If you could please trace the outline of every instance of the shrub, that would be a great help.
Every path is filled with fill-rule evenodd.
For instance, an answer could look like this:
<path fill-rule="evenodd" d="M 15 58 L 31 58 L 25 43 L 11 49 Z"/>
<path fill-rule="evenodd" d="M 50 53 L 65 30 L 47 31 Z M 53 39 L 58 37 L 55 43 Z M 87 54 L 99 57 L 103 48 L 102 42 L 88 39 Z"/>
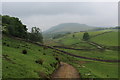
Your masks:
<path fill-rule="evenodd" d="M 6 45 L 6 42 L 3 42 L 3 45 Z"/>
<path fill-rule="evenodd" d="M 8 68 L 7 66 L 6 68 Z"/>
<path fill-rule="evenodd" d="M 9 44 L 5 45 L 8 47 L 9 47 Z"/>
<path fill-rule="evenodd" d="M 18 45 L 16 48 L 20 48 Z"/>
<path fill-rule="evenodd" d="M 44 52 L 43 55 L 46 55 Z"/>
<path fill-rule="evenodd" d="M 87 39 L 88 41 L 90 37 L 88 33 L 86 31 L 83 36 L 83 40 L 87 41 Z"/>
<path fill-rule="evenodd" d="M 35 62 L 42 65 L 44 61 L 41 59 L 40 60 L 36 60 Z"/>
<path fill-rule="evenodd" d="M 58 63 L 51 63 L 50 66 L 55 68 L 57 64 Z"/>
<path fill-rule="evenodd" d="M 27 54 L 27 50 L 23 50 L 22 52 L 23 54 Z"/>
<path fill-rule="evenodd" d="M 58 61 L 60 59 L 57 57 L 54 58 Z"/>

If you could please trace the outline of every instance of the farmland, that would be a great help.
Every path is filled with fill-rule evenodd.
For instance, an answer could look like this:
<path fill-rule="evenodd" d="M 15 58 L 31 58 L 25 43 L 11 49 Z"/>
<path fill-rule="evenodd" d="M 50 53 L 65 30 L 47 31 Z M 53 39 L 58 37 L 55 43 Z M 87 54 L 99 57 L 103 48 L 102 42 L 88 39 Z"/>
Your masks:
<path fill-rule="evenodd" d="M 120 60 L 119 56 L 120 48 L 119 40 L 120 26 L 118 23 L 118 18 L 117 14 L 119 14 L 118 7 L 118 2 L 104 2 L 77 2 L 73 1 L 57 2 L 45 1 L 40 2 L 35 0 L 30 2 L 20 2 L 22 1 L 14 2 L 8 2 L 4 1 L 0 4 L 2 9 L 0 16 L 0 55 L 0 78 L 3 80 L 27 80 L 25 79 L 32 80 L 62 80 L 60 79 L 71 80 L 119 80 L 120 78 L 119 70 Z"/>
<path fill-rule="evenodd" d="M 88 44 L 87 42 L 82 40 L 82 37 L 84 32 L 80 32 L 76 33 L 73 33 L 68 35 L 68 34 L 65 36 L 61 38 L 55 39 L 53 41 L 52 45 L 54 45 L 65 46 L 62 48 L 60 47 L 57 48 L 59 49 L 70 53 L 78 56 L 82 56 L 87 57 L 100 59 L 107 60 L 118 60 L 118 52 L 117 50 L 105 49 L 102 50 L 97 48 L 96 46 Z M 93 77 L 98 78 L 96 77 L 106 78 L 110 78 L 108 77 L 114 78 L 118 77 L 118 63 L 114 63 L 100 62 L 88 60 L 82 59 L 77 59 L 77 61 L 69 62 L 71 64 L 75 66 L 84 78 L 85 77 Z M 109 47 L 114 46 L 118 46 L 118 32 L 115 30 L 101 30 L 103 31 L 99 31 L 87 32 L 89 33 L 91 37 L 89 41 L 90 42 L 92 42 Z M 93 49 L 89 51 L 90 50 L 73 50 L 75 48 L 76 49 Z M 64 47 L 67 47 L 74 48 L 72 49 L 66 49 Z M 75 36 L 73 39 L 73 35 Z M 84 64 L 84 69 L 83 67 Z M 86 74 L 89 73 L 88 75 Z M 111 75 L 114 74 L 116 75 Z M 94 36 L 96 37 L 93 37 Z M 98 66 L 95 66 L 96 65 Z"/>
<path fill-rule="evenodd" d="M 13 39 L 9 37 L 4 35 L 3 40 L 3 78 L 50 78 L 50 75 L 56 70 L 59 65 L 60 64 L 58 64 L 60 60 L 61 62 L 65 62 L 75 67 L 80 74 L 82 78 L 118 78 L 118 63 L 110 62 L 104 62 L 93 60 L 92 60 L 81 58 L 76 57 L 65 54 L 54 49 L 58 49 L 75 55 L 82 56 L 86 57 L 99 59 L 104 60 L 118 60 L 118 53 L 116 50 L 112 50 L 108 49 L 102 50 L 99 49 L 95 46 L 91 45 L 85 41 L 82 40 L 82 38 L 83 32 L 79 32 L 77 33 L 67 34 L 66 36 L 51 40 L 52 44 L 50 43 L 47 45 L 52 46 L 56 46 L 54 45 L 69 47 L 77 49 L 89 49 L 87 50 L 76 50 L 60 48 L 50 49 L 52 48 L 44 48 L 43 46 L 39 46 L 35 44 L 28 42 L 23 41 L 21 40 Z M 96 38 L 102 36 L 107 37 L 108 40 L 111 40 L 109 36 L 107 35 L 112 35 L 112 36 L 116 37 L 118 37 L 113 35 L 116 35 L 118 33 L 116 32 L 109 32 L 111 33 L 107 33 L 91 38 L 90 41 L 93 41 L 99 44 L 101 40 L 100 39 L 103 39 L 103 40 L 102 41 L 106 41 L 104 45 L 107 46 L 118 46 L 114 43 L 116 38 L 112 38 L 113 44 L 109 45 L 108 45 L 107 41 L 100 37 L 98 41 Z M 90 35 L 96 35 L 101 33 L 99 32 L 90 32 Z M 22 50 L 26 50 L 27 52 L 25 55 Z M 58 60 L 55 58 L 59 58 L 59 60 Z M 74 39 L 73 36 L 73 35 L 75 35 Z M 100 32 L 102 33 L 104 32 L 102 31 Z M 90 51 L 88 50 L 91 49 Z"/>

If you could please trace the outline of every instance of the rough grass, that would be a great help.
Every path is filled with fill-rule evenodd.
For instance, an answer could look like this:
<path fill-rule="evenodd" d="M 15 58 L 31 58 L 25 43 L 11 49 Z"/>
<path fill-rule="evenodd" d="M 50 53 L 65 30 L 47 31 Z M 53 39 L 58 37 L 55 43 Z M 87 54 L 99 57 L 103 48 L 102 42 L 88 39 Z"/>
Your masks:
<path fill-rule="evenodd" d="M 99 50 L 85 51 L 72 50 L 68 49 L 60 49 L 70 53 L 81 56 L 88 57 L 101 59 L 114 60 L 118 60 L 118 51 L 107 50 L 103 51 Z"/>
<path fill-rule="evenodd" d="M 109 33 L 108 33 L 101 35 L 91 38 L 91 41 L 95 42 L 99 44 L 101 44 L 107 46 L 118 46 L 118 32 L 111 32 Z"/>
<path fill-rule="evenodd" d="M 83 59 L 72 57 L 68 55 L 63 54 L 62 56 L 64 55 L 67 59 L 66 59 L 62 57 L 62 62 L 63 61 L 65 61 L 70 64 L 77 68 L 77 69 L 80 73 L 82 78 L 118 78 L 118 63 L 111 63 L 96 61 L 91 60 Z M 84 32 L 79 32 L 77 33 L 73 33 L 65 36 L 57 39 L 52 40 L 58 43 L 55 45 L 61 45 L 61 46 L 63 45 L 68 47 L 79 48 L 96 49 L 93 51 L 79 51 L 67 49 L 60 49 L 77 55 L 84 56 L 94 58 L 109 60 L 118 60 L 118 51 L 106 50 L 105 51 L 97 50 L 95 46 L 90 45 L 87 43 L 83 41 L 82 42 L 82 37 Z M 107 46 L 118 46 L 118 40 L 117 42 L 118 38 L 118 32 L 115 31 L 113 30 L 102 30 L 100 31 L 94 31 L 88 32 L 90 36 L 92 36 L 103 33 L 103 32 L 112 31 L 113 31 L 115 32 L 106 33 L 101 35 L 100 35 L 96 37 L 91 38 L 91 41 L 93 41 L 99 44 L 101 44 Z M 75 35 L 75 38 L 72 37 L 73 34 Z M 55 43 L 51 44 L 54 45 L 54 44 Z"/>
<path fill-rule="evenodd" d="M 77 69 L 80 73 L 82 78 L 117 78 L 118 76 L 118 64 L 116 63 L 111 63 L 95 61 L 91 60 L 76 58 L 62 53 L 56 54 L 56 52 L 55 50 L 47 49 L 44 50 L 44 48 L 33 44 L 17 40 L 12 39 L 8 37 L 3 37 L 3 42 L 7 43 L 3 45 L 3 56 L 4 54 L 3 63 L 3 78 L 34 78 L 49 77 L 49 76 L 55 69 L 54 64 L 57 63 L 56 57 L 60 59 L 59 60 L 70 64 L 77 68 Z M 49 45 L 64 45 L 70 47 L 79 48 L 96 49 L 95 47 L 88 44 L 83 41 L 82 40 L 83 32 L 78 32 L 80 33 L 76 33 L 70 34 L 65 36 L 57 39 L 55 39 L 52 41 L 51 41 Z M 68 52 L 73 53 L 77 55 L 83 56 L 96 58 L 113 60 L 117 60 L 118 59 L 117 55 L 118 57 L 117 51 L 108 50 L 106 51 L 97 51 L 99 50 L 92 51 L 78 51 L 66 49 L 61 49 Z M 95 35 L 101 33 L 102 33 L 102 31 L 100 32 L 90 32 L 90 35 Z M 22 54 L 23 49 L 27 50 L 27 54 Z M 42 64 L 36 63 L 36 61 L 42 61 Z M 75 38 L 72 37 L 73 34 L 75 35 Z M 108 34 L 107 32 L 106 34 Z M 8 45 L 10 46 L 7 46 Z"/>
<path fill-rule="evenodd" d="M 118 64 L 116 63 L 107 63 L 101 62 L 87 61 L 79 61 L 81 62 L 74 64 L 76 63 L 72 63 L 72 65 L 76 67 L 79 72 L 80 72 L 82 77 L 89 78 L 118 78 Z"/>
<path fill-rule="evenodd" d="M 116 30 L 102 30 L 100 31 L 95 31 L 91 32 L 93 31 L 88 32 L 90 36 L 92 36 L 106 32 L 110 31 L 114 31 L 113 32 L 107 33 L 100 35 L 97 36 L 90 39 L 90 41 L 92 41 L 105 46 L 118 46 L 118 31 Z M 52 45 L 61 45 L 68 46 L 85 47 L 85 46 L 89 48 L 92 47 L 93 48 L 95 47 L 88 45 L 90 44 L 83 43 L 82 39 L 83 37 L 84 32 L 77 32 L 79 33 L 74 33 L 70 34 L 67 35 L 63 37 L 57 38 L 59 39 L 54 39 Z M 73 34 L 76 36 L 73 38 Z"/>
<path fill-rule="evenodd" d="M 86 64 L 85 63 L 86 68 L 90 70 L 93 74 L 97 74 L 95 75 L 102 78 L 118 78 L 118 64 L 116 63 L 105 63 L 95 62 L 91 62 Z M 95 67 L 95 65 L 96 65 L 96 66 Z"/>
<path fill-rule="evenodd" d="M 118 63 L 115 63 L 103 62 L 90 60 L 77 58 L 68 56 L 67 54 L 67 59 L 70 59 L 70 60 L 66 62 L 74 66 L 79 72 L 82 78 L 118 78 L 119 77 L 118 70 Z M 71 59 L 72 58 L 72 61 Z"/>
<path fill-rule="evenodd" d="M 7 37 L 3 37 L 3 42 L 6 42 L 4 43 L 9 44 L 9 46 L 5 45 L 3 45 L 3 78 L 36 78 L 45 77 L 49 77 L 49 76 L 55 69 L 55 67 L 54 67 L 49 64 L 57 63 L 57 62 L 53 55 L 54 52 L 50 49 L 44 50 L 43 48 L 33 44 L 22 41 L 12 39 Z M 42 64 L 38 64 L 34 61 L 41 59 L 43 60 L 43 64 L 41 65 Z M 27 50 L 27 54 L 22 54 L 22 52 L 25 48 Z M 44 73 L 45 74 L 44 76 L 40 73 Z M 45 53 L 46 55 L 43 54 Z M 18 47 L 20 48 L 17 48 Z"/>

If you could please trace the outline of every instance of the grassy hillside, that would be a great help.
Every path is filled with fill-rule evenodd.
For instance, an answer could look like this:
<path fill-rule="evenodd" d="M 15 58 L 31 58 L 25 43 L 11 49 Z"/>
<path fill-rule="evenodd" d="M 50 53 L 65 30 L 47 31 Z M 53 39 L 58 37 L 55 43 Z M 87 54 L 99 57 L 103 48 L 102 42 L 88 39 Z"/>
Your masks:
<path fill-rule="evenodd" d="M 82 40 L 82 39 L 84 32 L 77 32 L 79 33 L 75 33 L 69 34 L 63 37 L 57 39 L 53 39 L 53 41 L 51 41 L 49 45 L 57 45 L 69 47 L 75 48 L 90 49 L 95 49 L 91 51 L 81 51 L 68 49 L 58 48 L 59 49 L 76 55 L 81 56 L 94 58 L 108 60 L 118 60 L 118 51 L 112 50 L 98 50 L 97 47 L 94 46 L 89 44 Z M 117 78 L 118 76 L 118 63 L 111 63 L 95 61 L 72 57 L 74 59 L 76 60 L 73 60 L 66 62 L 69 63 L 77 68 L 77 69 L 80 73 L 83 78 Z M 100 44 L 98 43 L 106 43 L 105 46 L 115 46 L 115 43 L 117 47 L 117 40 L 118 36 L 116 35 L 119 33 L 114 30 L 102 30 L 100 31 L 92 31 L 88 32 L 91 38 L 90 41 L 92 41 L 96 39 L 97 40 L 93 42 Z M 108 33 L 103 34 L 100 33 L 108 32 L 108 31 L 112 31 L 114 32 L 110 32 Z M 67 58 L 69 59 L 69 57 L 67 54 Z M 74 39 L 73 36 L 73 35 L 75 35 Z M 96 36 L 94 35 L 98 35 L 98 36 Z M 93 36 L 95 36 L 95 37 L 91 37 Z M 97 34 L 101 34 L 101 35 L 100 35 Z M 98 39 L 96 38 L 99 37 Z"/>
<path fill-rule="evenodd" d="M 81 61 L 81 64 L 80 62 L 76 64 L 72 64 L 75 66 L 76 66 L 76 67 L 79 71 L 80 72 L 82 77 L 91 78 L 107 78 L 105 79 L 110 78 L 118 78 L 118 64 L 114 63 L 107 63 L 99 62 L 85 61 Z"/>
<path fill-rule="evenodd" d="M 91 32 L 92 31 L 88 32 L 91 38 L 90 41 L 94 41 L 93 42 L 107 46 L 118 46 L 118 32 L 113 30 L 103 30 L 99 31 L 95 31 Z M 84 32 L 80 32 L 76 33 L 72 33 L 60 38 L 56 39 L 53 40 L 53 41 L 62 45 L 63 44 L 64 45 L 68 45 L 68 46 L 72 45 L 73 47 L 74 43 L 76 45 L 81 44 L 81 45 L 78 46 L 81 46 L 83 44 L 81 43 L 84 43 L 82 40 Z M 108 32 L 108 33 L 103 34 L 100 33 L 105 33 L 103 32 Z M 114 32 L 109 32 L 107 31 L 112 31 Z M 74 39 L 73 36 L 73 35 L 75 35 Z M 97 34 L 101 34 L 102 35 L 99 35 Z M 97 36 L 94 35 L 98 35 L 98 36 Z M 96 36 L 95 37 L 94 37 L 92 36 Z"/>
<path fill-rule="evenodd" d="M 91 38 L 91 41 L 96 42 L 96 43 L 108 46 L 118 46 L 118 32 L 111 32 L 109 33 L 108 33 L 94 37 L 95 38 Z"/>
<path fill-rule="evenodd" d="M 28 42 L 25 42 L 23 41 L 10 38 L 11 37 L 4 36 L 3 39 L 3 78 L 42 78 L 47 77 L 49 78 L 50 76 L 57 67 L 58 65 L 57 66 L 58 60 L 57 62 L 56 57 L 60 59 L 59 60 L 70 64 L 74 66 L 79 72 L 81 76 L 81 78 L 118 78 L 118 63 L 103 62 L 85 59 L 73 57 L 74 56 L 67 55 L 61 52 L 47 48 L 44 48 Z M 97 49 L 95 46 L 89 44 L 82 40 L 82 37 L 84 32 L 79 32 L 77 33 L 68 34 L 63 37 L 49 41 L 47 43 L 52 46 L 57 45 L 65 46 L 74 48 L 93 49 L 95 50 L 90 51 L 80 51 L 76 50 L 64 49 L 58 48 L 61 50 L 77 55 L 87 57 L 95 58 L 99 59 L 112 60 L 118 60 L 118 55 L 117 51 L 109 50 L 102 51 Z M 95 31 L 97 32 L 89 32 L 90 36 L 93 36 L 105 32 L 103 31 L 99 32 Z M 23 54 L 24 49 L 25 50 L 27 51 L 27 54 Z M 98 35 L 101 36 L 109 33 L 104 33 L 106 34 Z M 91 40 L 95 38 L 94 36 Z M 73 35 L 75 35 L 74 39 L 73 36 Z M 111 32 L 111 34 L 113 33 L 115 32 Z"/>
<path fill-rule="evenodd" d="M 80 50 L 79 51 L 77 50 L 63 49 L 61 49 L 67 52 L 75 54 L 81 56 L 94 58 L 101 59 L 107 60 L 105 59 L 110 60 L 118 60 L 118 53 L 119 52 L 110 50 L 102 51 L 98 50 L 86 51 L 88 50 L 84 51 Z"/>
<path fill-rule="evenodd" d="M 31 43 L 23 42 L 25 41 L 15 40 L 14 39 L 4 36 L 3 39 L 3 78 L 34 78 L 45 77 L 49 77 L 50 74 L 55 70 L 57 62 L 54 56 L 53 57 L 54 52 L 50 49 L 48 49 L 44 50 L 43 47 L 38 46 Z M 27 54 L 23 54 L 23 50 L 26 50 L 27 52 Z"/>

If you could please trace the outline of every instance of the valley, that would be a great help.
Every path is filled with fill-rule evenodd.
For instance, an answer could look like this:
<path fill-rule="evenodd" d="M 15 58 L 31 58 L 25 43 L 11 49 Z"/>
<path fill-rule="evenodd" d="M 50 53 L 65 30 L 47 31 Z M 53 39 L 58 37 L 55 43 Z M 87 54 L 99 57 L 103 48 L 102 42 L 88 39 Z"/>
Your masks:
<path fill-rule="evenodd" d="M 50 78 L 51 74 L 53 74 L 54 70 L 55 70 L 60 66 L 59 63 L 60 62 L 64 62 L 69 64 L 75 67 L 79 73 L 81 78 L 100 78 L 98 77 L 105 78 L 118 78 L 118 61 L 119 63 L 118 55 L 118 51 L 114 48 L 108 48 L 113 46 L 117 46 L 118 43 L 116 39 L 118 39 L 116 35 L 117 31 L 113 31 L 109 33 L 102 34 L 101 33 L 105 32 L 103 31 L 99 32 L 95 31 L 97 32 L 89 32 L 91 36 L 94 36 L 96 37 L 91 37 L 90 41 L 88 42 L 94 42 L 101 45 L 103 47 L 102 49 L 90 44 L 86 41 L 83 41 L 82 38 L 83 32 L 81 32 L 68 34 L 66 36 L 51 40 L 51 43 L 47 42 L 44 43 L 48 45 L 42 45 L 39 43 L 33 43 L 22 40 L 16 39 L 15 38 L 13 39 L 9 37 L 4 35 L 3 38 L 3 78 L 8 78 L 12 77 L 17 78 L 22 78 L 26 77 L 31 78 L 40 78 L 38 77 L 45 78 Z M 102 36 L 107 36 L 102 39 L 102 42 L 97 40 L 96 42 L 95 42 L 96 38 L 97 37 L 104 37 Z M 111 44 L 109 45 L 106 40 L 110 40 L 115 41 L 114 44 Z M 26 50 L 27 52 L 25 55 L 22 50 Z M 113 36 L 114 38 L 108 36 L 109 34 Z M 73 34 L 76 36 L 73 39 Z M 26 74 L 26 73 L 30 73 L 31 74 Z M 94 35 L 98 35 L 99 36 L 96 36 Z M 104 43 L 104 44 L 101 43 L 105 42 Z M 100 34 L 102 35 L 100 35 L 97 34 Z M 9 68 L 9 72 L 8 70 Z M 107 73 L 106 71 L 107 69 Z"/>

